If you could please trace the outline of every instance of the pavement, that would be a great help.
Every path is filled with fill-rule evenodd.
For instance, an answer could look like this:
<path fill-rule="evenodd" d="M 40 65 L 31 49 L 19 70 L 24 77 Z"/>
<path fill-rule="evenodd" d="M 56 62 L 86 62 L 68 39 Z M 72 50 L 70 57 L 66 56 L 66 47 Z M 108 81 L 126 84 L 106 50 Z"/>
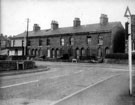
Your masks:
<path fill-rule="evenodd" d="M 94 84 L 76 93 L 62 99 L 57 101 L 51 105 L 135 105 L 135 97 L 129 95 L 129 77 L 127 75 L 123 74 L 121 75 L 117 75 L 113 77 L 107 79 Z M 134 94 L 135 96 L 135 92 L 134 90 Z M 135 86 L 134 89 L 135 91 Z"/>

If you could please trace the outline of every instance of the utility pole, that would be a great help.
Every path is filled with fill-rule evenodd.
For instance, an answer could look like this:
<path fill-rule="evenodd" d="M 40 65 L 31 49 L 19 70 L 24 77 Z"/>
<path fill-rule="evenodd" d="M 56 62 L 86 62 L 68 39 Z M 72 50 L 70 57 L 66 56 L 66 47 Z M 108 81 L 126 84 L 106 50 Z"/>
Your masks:
<path fill-rule="evenodd" d="M 28 55 L 28 36 L 29 24 L 29 18 L 27 18 L 27 25 L 26 38 L 26 53 L 25 51 L 27 57 Z"/>

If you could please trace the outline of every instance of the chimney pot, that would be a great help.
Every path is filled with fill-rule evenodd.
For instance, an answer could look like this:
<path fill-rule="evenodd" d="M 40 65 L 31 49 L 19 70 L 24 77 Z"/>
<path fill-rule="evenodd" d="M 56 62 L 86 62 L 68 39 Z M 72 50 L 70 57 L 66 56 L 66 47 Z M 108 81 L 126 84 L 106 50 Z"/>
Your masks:
<path fill-rule="evenodd" d="M 40 26 L 38 24 L 34 24 L 33 29 L 33 31 L 37 31 L 40 30 Z"/>
<path fill-rule="evenodd" d="M 59 25 L 57 21 L 53 20 L 52 19 L 51 25 L 51 29 L 54 30 L 58 29 L 59 27 Z"/>
<path fill-rule="evenodd" d="M 73 26 L 76 27 L 80 26 L 81 22 L 79 18 L 76 17 L 73 22 Z"/>
<path fill-rule="evenodd" d="M 101 14 L 100 19 L 100 24 L 102 25 L 106 25 L 108 22 L 108 18 L 106 14 Z"/>

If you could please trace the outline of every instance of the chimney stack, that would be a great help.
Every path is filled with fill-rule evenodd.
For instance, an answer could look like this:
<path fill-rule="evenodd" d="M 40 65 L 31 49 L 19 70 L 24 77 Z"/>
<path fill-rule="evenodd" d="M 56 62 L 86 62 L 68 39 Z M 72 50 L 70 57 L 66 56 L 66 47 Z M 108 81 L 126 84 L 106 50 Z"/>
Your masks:
<path fill-rule="evenodd" d="M 51 25 L 51 29 L 54 30 L 58 29 L 59 27 L 59 25 L 57 21 L 53 20 L 52 19 Z"/>
<path fill-rule="evenodd" d="M 102 25 L 106 25 L 108 22 L 108 18 L 106 14 L 101 14 L 100 19 L 100 24 Z"/>
<path fill-rule="evenodd" d="M 81 24 L 81 22 L 79 18 L 75 18 L 73 22 L 73 26 L 76 27 L 80 26 Z"/>
<path fill-rule="evenodd" d="M 40 26 L 38 24 L 34 24 L 33 29 L 33 31 L 37 31 L 40 30 Z"/>

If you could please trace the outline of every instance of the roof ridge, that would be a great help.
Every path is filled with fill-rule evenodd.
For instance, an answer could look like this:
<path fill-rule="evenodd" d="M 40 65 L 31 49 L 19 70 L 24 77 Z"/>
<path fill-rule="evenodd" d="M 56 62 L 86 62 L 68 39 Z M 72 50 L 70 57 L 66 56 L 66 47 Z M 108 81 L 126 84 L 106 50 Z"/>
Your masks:
<path fill-rule="evenodd" d="M 29 36 L 38 36 L 53 35 L 59 34 L 72 33 L 83 32 L 87 32 L 94 31 L 92 32 L 104 30 L 108 31 L 106 30 L 110 30 L 115 26 L 119 26 L 117 25 L 121 23 L 120 21 L 116 21 L 114 22 L 108 22 L 108 24 L 104 25 L 100 25 L 100 23 L 86 24 L 81 25 L 77 27 L 70 26 L 66 27 L 61 27 L 55 30 L 51 30 L 49 27 L 49 29 L 45 29 L 39 30 L 35 32 L 33 30 L 29 31 Z M 23 37 L 26 35 L 23 35 L 27 32 L 26 31 L 24 32 L 19 34 L 14 37 Z"/>

